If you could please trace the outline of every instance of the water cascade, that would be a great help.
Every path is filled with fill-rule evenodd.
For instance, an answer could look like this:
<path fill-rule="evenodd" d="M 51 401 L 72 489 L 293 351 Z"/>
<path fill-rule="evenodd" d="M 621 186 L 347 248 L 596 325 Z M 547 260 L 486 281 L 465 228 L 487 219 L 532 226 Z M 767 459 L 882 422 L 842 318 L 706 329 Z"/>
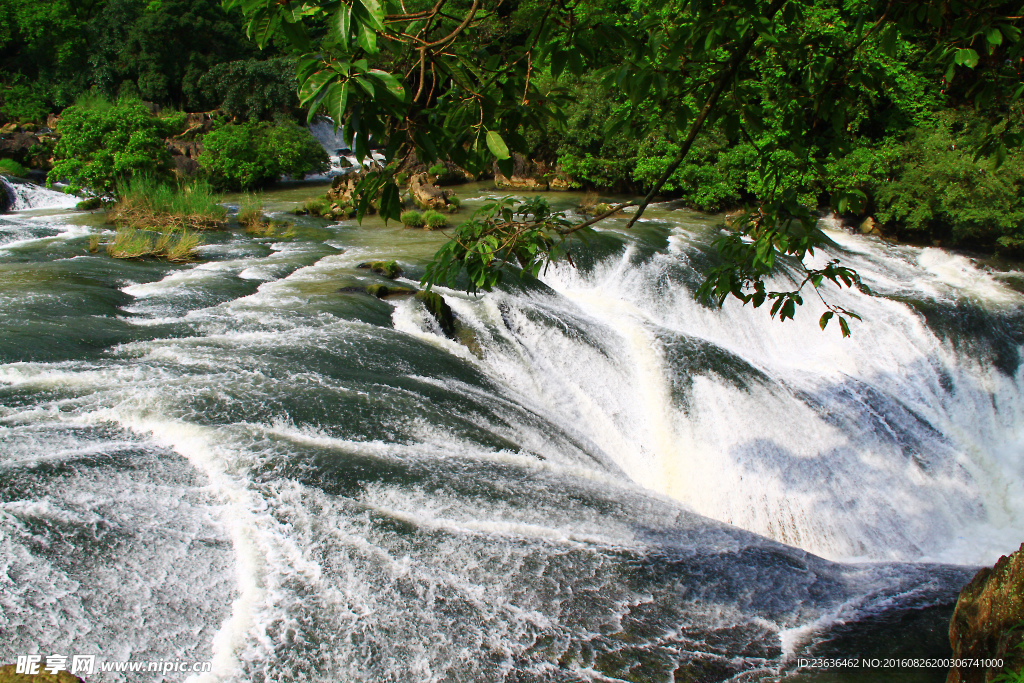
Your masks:
<path fill-rule="evenodd" d="M 11 207 L 7 210 L 14 211 L 37 209 L 48 209 L 73 208 L 81 199 L 77 196 L 46 188 L 27 181 L 13 180 L 0 176 L 0 182 L 3 186 L 2 190 L 11 198 Z"/>
<path fill-rule="evenodd" d="M 375 300 L 357 289 L 380 279 L 357 265 L 378 258 L 398 258 L 414 287 L 442 236 L 372 222 L 328 225 L 304 217 L 287 239 L 226 232 L 203 247 L 204 262 L 185 266 L 115 260 L 83 252 L 89 230 L 66 216 L 0 217 L 0 472 L 0 629 L 0 660 L 28 651 L 98 652 L 108 660 L 190 659 L 213 662 L 213 672 L 194 681 L 436 681 L 777 680 L 802 656 L 940 656 L 951 600 L 976 567 L 1019 545 L 1024 524 L 1024 389 L 1020 367 L 1023 301 L 1012 280 L 942 250 L 895 246 L 835 231 L 833 252 L 858 269 L 877 295 L 831 290 L 830 297 L 864 315 L 850 340 L 818 329 L 815 304 L 784 325 L 739 304 L 713 311 L 690 295 L 712 254 L 716 220 L 660 206 L 627 235 L 613 222 L 575 252 L 578 268 L 552 266 L 539 281 L 513 281 L 482 297 L 440 289 L 459 320 L 458 334 L 449 339 L 415 299 Z M 464 191 L 469 209 L 492 193 Z"/>

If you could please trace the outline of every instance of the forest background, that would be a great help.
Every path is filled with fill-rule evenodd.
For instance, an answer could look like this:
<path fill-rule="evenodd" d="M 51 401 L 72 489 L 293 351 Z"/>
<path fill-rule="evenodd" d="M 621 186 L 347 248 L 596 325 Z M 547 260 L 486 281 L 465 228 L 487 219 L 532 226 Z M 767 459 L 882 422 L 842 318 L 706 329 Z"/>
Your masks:
<path fill-rule="evenodd" d="M 0 123 L 28 128 L 44 126 L 48 117 L 137 99 L 160 105 L 165 120 L 170 112 L 214 112 L 215 128 L 241 127 L 250 132 L 298 128 L 307 118 L 297 99 L 293 50 L 284 34 L 270 35 L 262 51 L 247 36 L 245 18 L 214 0 L 0 0 Z M 871 215 L 876 228 L 901 240 L 1018 256 L 1024 246 L 1024 155 L 1012 148 L 997 160 L 978 152 L 994 120 L 989 112 L 977 112 L 965 86 L 925 60 L 931 38 L 899 34 L 885 50 L 859 50 L 855 69 L 880 75 L 884 88 L 852 86 L 856 103 L 846 124 L 853 145 L 841 150 L 812 150 L 821 163 L 810 169 L 794 163 L 786 182 L 806 205 L 828 207 L 837 192 L 861 191 L 867 200 L 847 217 L 856 223 Z M 522 128 L 530 159 L 556 165 L 580 187 L 606 192 L 645 193 L 677 155 L 680 141 L 658 130 L 663 111 L 624 82 L 610 89 L 601 70 L 570 63 L 545 67 L 534 74 L 536 88 L 566 88 L 574 94 L 561 105 L 564 117 L 545 126 Z M 701 211 L 718 212 L 754 201 L 758 182 L 757 149 L 783 133 L 784 93 L 791 75 L 788 65 L 762 60 L 753 64 L 764 117 L 754 139 L 726 130 L 723 118 L 701 133 L 686 160 L 670 175 L 661 192 Z M 535 0 L 501 2 L 464 38 L 493 53 L 528 42 L 542 6 Z M 843 23 L 850 0 L 819 0 L 807 4 L 800 22 L 806 39 L 826 41 L 853 29 Z M 1020 69 L 1019 63 L 1000 63 L 999 45 L 1020 39 L 1011 25 L 980 56 L 991 68 Z M 648 124 L 609 133 L 605 124 L 627 110 Z M 600 0 L 624 13 L 645 13 L 644 1 Z M 21 160 L 44 168 L 52 150 L 37 150 Z M 266 183 L 278 167 L 255 179 Z M 235 178 L 225 184 L 245 185 Z M 386 63 L 386 50 L 377 59 Z"/>

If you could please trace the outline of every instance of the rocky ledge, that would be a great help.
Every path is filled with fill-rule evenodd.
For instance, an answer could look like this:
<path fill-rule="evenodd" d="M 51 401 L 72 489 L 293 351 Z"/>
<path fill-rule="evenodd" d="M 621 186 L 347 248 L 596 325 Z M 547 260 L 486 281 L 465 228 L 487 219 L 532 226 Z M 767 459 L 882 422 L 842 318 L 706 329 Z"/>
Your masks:
<path fill-rule="evenodd" d="M 948 674 L 947 683 L 992 683 L 1003 674 L 1019 674 L 1024 667 L 1024 543 L 1020 549 L 1008 556 L 1001 557 L 994 567 L 982 569 L 961 592 L 951 621 L 949 635 L 955 659 L 1001 659 L 1004 667 L 953 667 Z"/>

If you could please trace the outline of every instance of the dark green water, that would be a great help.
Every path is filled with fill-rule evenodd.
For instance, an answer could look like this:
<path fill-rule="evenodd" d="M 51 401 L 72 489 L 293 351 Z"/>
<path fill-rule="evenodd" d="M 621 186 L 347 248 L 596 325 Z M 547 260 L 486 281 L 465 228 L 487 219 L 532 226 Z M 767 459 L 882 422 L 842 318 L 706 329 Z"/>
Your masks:
<path fill-rule="evenodd" d="M 692 302 L 695 273 L 709 264 L 716 221 L 661 205 L 628 236 L 613 224 L 575 254 L 582 268 L 554 267 L 538 282 L 513 283 L 484 297 L 440 290 L 459 320 L 461 342 L 447 337 L 416 300 L 374 300 L 352 289 L 385 280 L 356 266 L 367 260 L 397 258 L 413 286 L 444 236 L 376 222 L 331 224 L 299 217 L 288 232 L 263 239 L 236 229 L 206 235 L 199 264 L 118 261 L 88 251 L 89 236 L 105 229 L 99 216 L 33 210 L 0 217 L 0 657 L 31 653 L 97 654 L 102 661 L 170 659 L 213 661 L 212 681 L 742 681 L 755 680 L 942 681 L 944 670 L 798 670 L 800 658 L 942 656 L 951 601 L 977 567 L 1020 545 L 1022 514 L 1021 296 L 998 277 L 957 256 L 835 234 L 841 252 L 882 295 L 833 294 L 865 317 L 849 341 L 818 330 L 813 309 L 782 325 L 741 306 L 713 312 Z M 321 189 L 298 186 L 268 195 L 270 209 L 282 213 Z M 460 190 L 469 209 L 494 191 L 471 185 Z M 163 680 L 159 675 L 108 675 L 110 680 Z"/>

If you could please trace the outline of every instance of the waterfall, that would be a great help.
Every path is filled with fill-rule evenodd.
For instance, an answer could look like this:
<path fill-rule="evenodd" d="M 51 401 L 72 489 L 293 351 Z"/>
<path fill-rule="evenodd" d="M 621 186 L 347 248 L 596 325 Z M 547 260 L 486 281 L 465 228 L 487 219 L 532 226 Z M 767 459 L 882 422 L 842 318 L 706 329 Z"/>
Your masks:
<path fill-rule="evenodd" d="M 322 178 L 331 178 L 335 176 L 349 174 L 359 169 L 360 165 L 353 152 L 354 143 L 351 139 L 346 137 L 344 127 L 335 128 L 334 122 L 330 117 L 319 116 L 308 126 L 308 130 L 318 141 L 329 157 L 331 165 L 330 170 L 323 174 Z M 371 152 L 370 158 L 364 160 L 363 165 L 369 169 L 374 163 L 382 163 L 385 157 L 376 152 Z"/>
<path fill-rule="evenodd" d="M 0 182 L 11 200 L 10 211 L 17 211 L 35 209 L 74 208 L 81 199 L 77 196 L 49 189 L 27 181 L 15 180 L 0 176 Z"/>
<path fill-rule="evenodd" d="M 794 671 L 798 657 L 942 657 L 951 604 L 977 567 L 1020 545 L 1024 518 L 1023 300 L 1012 279 L 948 251 L 899 246 L 831 230 L 835 245 L 817 258 L 839 257 L 859 271 L 876 295 L 828 288 L 822 294 L 863 316 L 848 340 L 817 326 L 821 305 L 810 302 L 784 325 L 733 301 L 720 310 L 695 303 L 691 295 L 713 258 L 718 220 L 655 205 L 630 232 L 611 219 L 573 249 L 576 267 L 553 265 L 537 280 L 511 280 L 481 296 L 436 287 L 458 317 L 457 335 L 446 336 L 420 302 L 411 297 L 380 300 L 363 293 L 382 279 L 359 264 L 394 257 L 406 271 L 399 283 L 415 287 L 444 236 L 376 220 L 330 224 L 300 216 L 287 235 L 223 234 L 195 265 L 123 260 L 87 251 L 92 226 L 66 215 L 12 214 L 0 220 L 0 550 L 0 661 L 26 652 L 97 654 L 106 661 L 178 659 L 213 662 L 211 681 L 573 682 L 600 680 L 778 681 Z M 278 190 L 267 202 L 283 211 L 295 205 L 295 190 Z M 480 187 L 463 195 L 469 212 L 494 194 Z"/>

